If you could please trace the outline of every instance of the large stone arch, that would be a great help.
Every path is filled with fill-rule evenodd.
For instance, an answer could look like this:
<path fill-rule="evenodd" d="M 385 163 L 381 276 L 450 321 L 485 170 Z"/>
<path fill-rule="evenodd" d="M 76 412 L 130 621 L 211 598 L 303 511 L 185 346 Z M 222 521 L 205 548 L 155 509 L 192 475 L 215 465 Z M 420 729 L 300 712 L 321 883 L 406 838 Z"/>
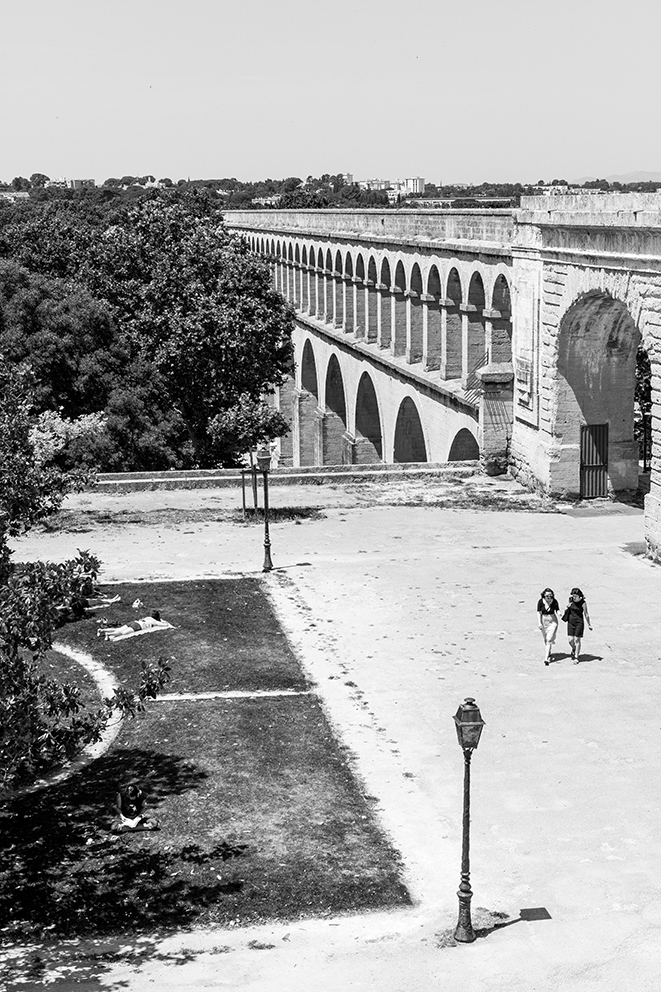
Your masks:
<path fill-rule="evenodd" d="M 336 355 L 332 354 L 328 362 L 325 384 L 325 413 L 323 425 L 323 464 L 339 464 L 350 461 L 346 434 L 347 428 L 347 419 L 346 396 L 340 364 Z"/>
<path fill-rule="evenodd" d="M 566 311 L 560 322 L 557 344 L 557 379 L 551 411 L 552 448 L 550 490 L 557 494 L 604 495 L 609 491 L 638 489 L 638 447 L 633 435 L 636 352 L 642 336 L 626 304 L 606 291 L 594 289 L 580 295 Z M 603 468 L 588 463 L 603 461 Z"/>
<path fill-rule="evenodd" d="M 317 415 L 319 392 L 317 365 L 312 344 L 309 338 L 304 343 L 301 359 L 300 378 L 301 385 L 298 397 L 298 409 L 293 422 L 297 425 L 299 462 L 302 466 L 318 464 L 318 454 Z"/>
<path fill-rule="evenodd" d="M 452 461 L 479 460 L 479 447 L 476 438 L 467 428 L 463 428 L 458 431 L 453 440 L 449 451 L 447 460 Z"/>
<path fill-rule="evenodd" d="M 357 464 L 370 464 L 381 462 L 383 458 L 383 445 L 382 422 L 377 396 L 372 379 L 368 372 L 363 372 L 359 382 L 356 399 L 355 422 L 355 448 L 353 461 Z"/>
<path fill-rule="evenodd" d="M 416 405 L 412 398 L 407 396 L 403 400 L 400 405 L 396 420 L 394 438 L 394 462 L 398 463 L 407 462 L 427 462 L 427 449 L 421 419 Z"/>

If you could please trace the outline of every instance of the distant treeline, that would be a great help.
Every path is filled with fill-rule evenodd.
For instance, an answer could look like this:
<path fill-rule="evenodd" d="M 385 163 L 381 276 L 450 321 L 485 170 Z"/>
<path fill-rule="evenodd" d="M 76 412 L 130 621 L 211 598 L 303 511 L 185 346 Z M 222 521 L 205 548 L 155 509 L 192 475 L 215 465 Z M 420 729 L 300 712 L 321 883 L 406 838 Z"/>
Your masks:
<path fill-rule="evenodd" d="M 624 184 L 600 179 L 587 181 L 580 186 L 569 184 L 563 179 L 554 179 L 550 183 L 540 180 L 534 184 L 511 183 L 449 184 L 426 183 L 424 194 L 399 195 L 393 203 L 385 190 L 366 190 L 357 183 L 347 183 L 342 174 L 324 174 L 319 177 L 308 176 L 305 180 L 295 176 L 279 179 L 266 179 L 255 182 L 245 182 L 234 177 L 211 179 L 179 179 L 175 181 L 168 177 L 157 179 L 152 175 L 112 177 L 95 187 L 71 188 L 49 185 L 49 176 L 35 172 L 30 178 L 16 177 L 9 183 L 0 183 L 0 189 L 27 192 L 33 201 L 67 200 L 86 203 L 91 208 L 138 199 L 153 188 L 186 190 L 205 189 L 218 198 L 218 204 L 231 209 L 262 209 L 269 206 L 280 209 L 373 207 L 398 209 L 402 207 L 423 206 L 425 200 L 444 200 L 443 206 L 466 208 L 481 206 L 502 206 L 505 199 L 514 206 L 518 205 L 522 195 L 533 195 L 548 186 L 569 187 L 572 191 L 633 192 L 654 192 L 661 189 L 661 182 L 640 182 Z"/>

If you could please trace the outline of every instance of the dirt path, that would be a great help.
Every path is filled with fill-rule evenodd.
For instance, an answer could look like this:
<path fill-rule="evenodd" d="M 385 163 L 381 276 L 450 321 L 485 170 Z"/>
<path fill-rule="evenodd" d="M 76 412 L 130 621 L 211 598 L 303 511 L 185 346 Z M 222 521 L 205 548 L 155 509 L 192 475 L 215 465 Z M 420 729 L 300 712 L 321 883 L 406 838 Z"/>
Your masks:
<path fill-rule="evenodd" d="M 562 513 L 483 510 L 422 505 L 364 505 L 349 494 L 296 488 L 297 505 L 327 505 L 323 519 L 281 522 L 272 528 L 274 571 L 266 580 L 283 623 L 315 682 L 337 732 L 354 753 L 358 772 L 377 801 L 381 822 L 403 855 L 415 906 L 409 911 L 327 921 L 306 920 L 249 930 L 189 933 L 163 941 L 143 965 L 127 951 L 116 963 L 95 966 L 101 987 L 258 989 L 271 991 L 379 988 L 380 992 L 469 988 L 482 992 L 625 990 L 655 987 L 661 959 L 661 888 L 657 868 L 661 855 L 655 783 L 661 779 L 661 752 L 658 747 L 660 571 L 642 557 L 643 512 L 630 507 L 594 505 Z M 261 528 L 209 521 L 153 526 L 105 523 L 82 534 L 32 534 L 18 544 L 19 557 L 67 557 L 83 544 L 105 560 L 105 580 L 174 578 L 258 571 L 262 561 Z M 473 763 L 472 873 L 475 908 L 484 907 L 483 920 L 517 919 L 521 910 L 545 908 L 551 918 L 507 926 L 466 947 L 446 946 L 455 920 L 460 858 L 462 761 L 451 718 L 461 699 L 475 695 L 487 724 Z M 595 632 L 584 641 L 584 663 L 574 667 L 566 656 L 545 669 L 535 610 L 539 591 L 549 583 L 562 601 L 575 583 L 587 593 Z M 153 494 L 119 497 L 130 512 L 230 505 L 227 493 Z M 501 481 L 482 480 L 487 494 L 497 495 Z M 501 483 L 516 505 L 518 486 Z M 105 496 L 93 511 L 111 513 Z"/>

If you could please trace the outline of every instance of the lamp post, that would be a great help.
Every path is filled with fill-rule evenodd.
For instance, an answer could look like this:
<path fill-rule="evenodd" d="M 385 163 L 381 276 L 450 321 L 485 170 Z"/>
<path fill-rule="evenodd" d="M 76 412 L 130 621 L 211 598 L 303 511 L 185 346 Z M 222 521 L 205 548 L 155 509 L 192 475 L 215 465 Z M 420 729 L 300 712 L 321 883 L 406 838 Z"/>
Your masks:
<path fill-rule="evenodd" d="M 470 884 L 469 841 L 470 823 L 470 767 L 472 752 L 478 745 L 484 722 L 474 699 L 469 697 L 460 705 L 454 718 L 458 740 L 464 754 L 463 830 L 461 880 L 458 892 L 459 906 L 458 922 L 454 937 L 458 942 L 473 942 L 476 936 L 472 926 L 470 907 L 472 892 Z"/>
<path fill-rule="evenodd" d="M 268 489 L 268 474 L 270 467 L 271 457 L 269 449 L 260 449 L 257 453 L 257 461 L 259 469 L 263 473 L 264 487 L 264 525 L 265 529 L 264 544 L 264 556 L 263 571 L 266 572 L 272 570 L 273 566 L 271 558 L 271 548 L 269 530 L 269 512 Z"/>

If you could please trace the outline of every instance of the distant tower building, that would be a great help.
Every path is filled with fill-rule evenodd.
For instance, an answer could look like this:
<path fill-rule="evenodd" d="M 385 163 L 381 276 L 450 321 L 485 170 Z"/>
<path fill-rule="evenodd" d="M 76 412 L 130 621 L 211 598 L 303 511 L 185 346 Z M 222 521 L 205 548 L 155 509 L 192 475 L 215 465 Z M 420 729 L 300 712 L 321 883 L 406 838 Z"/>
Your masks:
<path fill-rule="evenodd" d="M 425 188 L 425 179 L 422 177 L 414 177 L 412 178 L 405 178 L 403 181 L 404 191 L 408 194 L 417 194 L 421 195 L 424 194 Z"/>
<path fill-rule="evenodd" d="M 345 184 L 349 185 L 353 184 L 354 180 L 354 176 L 350 173 L 347 173 L 342 175 L 342 179 L 344 180 Z"/>

